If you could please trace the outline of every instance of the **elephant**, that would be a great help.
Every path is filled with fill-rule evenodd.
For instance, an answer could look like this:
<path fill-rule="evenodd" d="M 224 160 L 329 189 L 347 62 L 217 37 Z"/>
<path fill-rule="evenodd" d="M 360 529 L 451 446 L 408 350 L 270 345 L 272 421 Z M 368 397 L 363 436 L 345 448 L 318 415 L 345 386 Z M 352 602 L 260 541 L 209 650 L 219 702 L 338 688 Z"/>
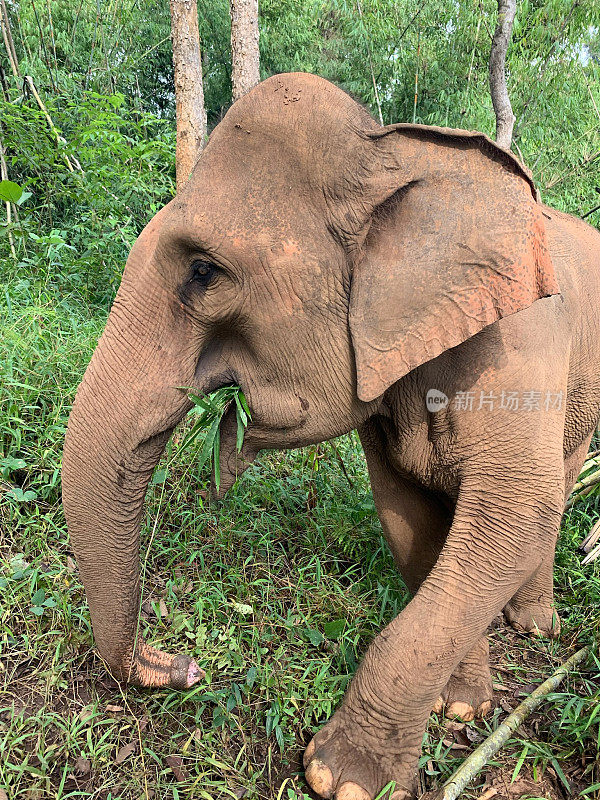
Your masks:
<path fill-rule="evenodd" d="M 515 156 L 480 133 L 405 123 L 380 126 L 357 101 L 325 79 L 304 72 L 272 75 L 232 105 L 213 132 L 184 189 L 152 218 L 133 246 L 107 324 L 77 392 L 68 423 L 62 473 L 64 511 L 88 602 L 96 645 L 114 677 L 144 687 L 191 687 L 202 674 L 193 658 L 159 652 L 137 634 L 140 597 L 139 532 L 146 487 L 169 437 L 192 406 L 184 386 L 201 395 L 232 384 L 243 390 L 252 414 L 241 453 L 237 455 L 233 411 L 224 416 L 221 427 L 221 494 L 262 450 L 298 448 L 357 430 L 364 450 L 377 512 L 394 559 L 410 591 L 411 602 L 370 644 L 340 706 L 307 746 L 304 761 L 307 781 L 319 796 L 341 800 L 369 800 L 390 784 L 393 800 L 411 796 L 425 724 L 433 708 L 468 719 L 489 711 L 493 700 L 486 630 L 498 613 L 519 630 L 557 635 L 559 623 L 553 605 L 552 571 L 555 545 L 565 500 L 583 462 L 600 414 L 600 233 L 586 223 L 542 204 L 530 174 Z"/>

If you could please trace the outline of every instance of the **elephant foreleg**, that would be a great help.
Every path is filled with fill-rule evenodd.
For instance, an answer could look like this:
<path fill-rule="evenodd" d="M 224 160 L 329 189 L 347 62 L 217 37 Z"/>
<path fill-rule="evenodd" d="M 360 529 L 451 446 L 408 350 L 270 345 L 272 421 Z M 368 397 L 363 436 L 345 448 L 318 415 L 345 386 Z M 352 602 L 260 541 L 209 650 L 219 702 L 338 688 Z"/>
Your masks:
<path fill-rule="evenodd" d="M 504 615 L 508 623 L 518 631 L 554 638 L 560 634 L 560 619 L 554 606 L 553 585 L 553 570 L 555 543 L 551 543 L 543 563 L 536 573 L 516 592 L 504 609 Z M 579 475 L 589 449 L 593 429 L 576 448 L 565 459 L 564 467 L 565 477 L 565 501 Z"/>
<path fill-rule="evenodd" d="M 397 566 L 410 592 L 414 595 L 437 561 L 452 522 L 452 514 L 436 497 L 397 475 L 385 459 L 375 423 L 369 422 L 358 431 L 367 461 L 374 499 L 383 530 Z M 485 715 L 493 706 L 493 690 L 489 662 L 489 645 L 485 633 L 455 670 L 432 709 L 437 713 L 443 712 L 450 717 L 459 717 L 466 721 Z"/>
<path fill-rule="evenodd" d="M 392 780 L 397 786 L 392 800 L 399 800 L 411 791 L 422 738 L 428 714 L 459 663 L 476 647 L 488 625 L 515 593 L 540 568 L 549 545 L 554 541 L 560 522 L 564 489 L 555 478 L 563 467 L 545 463 L 527 484 L 523 475 L 497 484 L 490 478 L 482 479 L 483 470 L 474 470 L 472 479 L 463 481 L 452 525 L 438 560 L 406 609 L 371 643 L 340 708 L 309 745 L 306 755 L 306 777 L 313 788 L 323 796 L 346 800 L 369 800 Z"/>

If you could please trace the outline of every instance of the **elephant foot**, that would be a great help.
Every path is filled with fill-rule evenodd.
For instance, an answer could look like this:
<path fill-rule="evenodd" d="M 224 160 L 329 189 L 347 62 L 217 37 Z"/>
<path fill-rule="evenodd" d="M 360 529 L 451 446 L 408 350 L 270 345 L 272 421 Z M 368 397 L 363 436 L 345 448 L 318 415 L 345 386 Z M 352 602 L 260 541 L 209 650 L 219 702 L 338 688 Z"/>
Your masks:
<path fill-rule="evenodd" d="M 493 691 L 491 681 L 485 683 L 473 682 L 461 676 L 457 671 L 451 678 L 433 708 L 433 713 L 442 714 L 448 718 L 461 720 L 467 722 L 483 717 L 490 712 L 493 707 Z"/>
<path fill-rule="evenodd" d="M 150 646 L 143 642 L 138 647 L 131 668 L 112 670 L 116 678 L 134 685 L 146 688 L 155 688 L 169 686 L 175 689 L 185 690 L 190 688 L 204 677 L 205 673 L 194 660 L 184 655 L 173 656 Z"/>
<path fill-rule="evenodd" d="M 376 797 L 385 800 L 405 800 L 413 796 L 414 770 L 406 771 L 406 754 L 394 753 L 397 736 L 391 737 L 389 731 L 378 730 L 376 719 L 368 728 L 351 719 L 343 705 L 310 742 L 304 754 L 305 778 L 315 793 L 324 798 L 334 798 L 338 800 L 372 800 Z M 420 742 L 409 760 L 410 768 L 415 766 Z M 380 793 L 389 786 L 386 793 Z"/>
<path fill-rule="evenodd" d="M 557 638 L 560 634 L 560 620 L 557 612 L 549 602 L 541 601 L 537 602 L 517 603 L 514 598 L 504 608 L 504 616 L 507 623 L 517 631 L 550 638 Z"/>
<path fill-rule="evenodd" d="M 445 717 L 461 719 L 466 722 L 485 716 L 493 707 L 493 692 L 492 679 L 489 666 L 489 646 L 487 637 L 483 636 L 466 656 L 454 671 L 442 693 L 434 705 L 433 712 L 437 714 L 444 713 Z"/>

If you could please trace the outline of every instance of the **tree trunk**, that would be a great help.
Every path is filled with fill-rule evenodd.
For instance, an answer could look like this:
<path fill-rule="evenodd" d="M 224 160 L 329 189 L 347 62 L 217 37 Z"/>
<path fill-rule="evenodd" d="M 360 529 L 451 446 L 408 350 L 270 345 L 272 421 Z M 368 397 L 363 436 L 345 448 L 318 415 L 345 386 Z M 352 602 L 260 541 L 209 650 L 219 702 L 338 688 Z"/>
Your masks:
<path fill-rule="evenodd" d="M 232 96 L 234 102 L 248 92 L 260 81 L 259 66 L 259 38 L 258 15 L 258 0 L 231 0 L 230 5 L 231 27 L 232 75 Z"/>
<path fill-rule="evenodd" d="M 187 181 L 199 157 L 206 139 L 206 115 L 204 104 L 201 57 L 198 24 L 196 0 L 170 0 L 171 22 L 176 103 L 177 134 L 176 155 L 176 184 L 178 193 Z"/>
<path fill-rule="evenodd" d="M 496 141 L 503 148 L 510 150 L 515 119 L 512 109 L 506 83 L 506 74 L 505 70 L 507 49 L 511 38 L 513 24 L 516 11 L 516 0 L 498 0 L 498 20 L 491 47 L 489 66 L 489 75 L 491 96 L 496 118 Z"/>
<path fill-rule="evenodd" d="M 0 0 L 0 21 L 2 29 L 2 33 L 11 69 L 15 78 L 18 78 L 20 73 L 18 61 L 10 27 L 10 23 L 7 8 L 4 0 Z"/>

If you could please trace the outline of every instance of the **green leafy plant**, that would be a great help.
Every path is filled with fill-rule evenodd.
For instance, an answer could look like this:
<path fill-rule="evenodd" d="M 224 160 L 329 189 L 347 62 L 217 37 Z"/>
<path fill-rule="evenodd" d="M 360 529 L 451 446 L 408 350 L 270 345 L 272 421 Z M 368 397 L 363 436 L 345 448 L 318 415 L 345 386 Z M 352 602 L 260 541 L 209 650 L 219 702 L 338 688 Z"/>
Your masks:
<path fill-rule="evenodd" d="M 0 476 L 7 477 L 14 472 L 26 468 L 27 464 L 25 460 L 19 458 L 15 458 L 11 456 L 0 458 Z"/>
<path fill-rule="evenodd" d="M 38 497 L 35 491 L 29 490 L 24 491 L 22 488 L 17 486 L 18 487 L 13 487 L 7 492 L 7 496 L 15 500 L 20 503 L 25 503 L 33 501 Z"/>
<path fill-rule="evenodd" d="M 15 182 L 8 180 L 2 180 L 0 183 L 0 200 L 7 202 L 11 202 L 20 205 L 27 199 L 32 196 L 32 192 L 24 192 L 22 188 Z"/>
<path fill-rule="evenodd" d="M 220 389 L 207 396 L 200 396 L 190 391 L 189 396 L 194 405 L 190 413 L 198 416 L 193 425 L 181 444 L 182 451 L 187 448 L 200 437 L 202 433 L 206 432 L 202 448 L 200 452 L 199 470 L 208 462 L 212 461 L 211 466 L 214 472 L 215 484 L 218 492 L 220 485 L 220 425 L 225 413 L 234 405 L 237 423 L 236 448 L 240 453 L 243 443 L 245 430 L 251 417 L 250 411 L 245 397 L 240 387 L 236 386 L 228 386 Z"/>
<path fill-rule="evenodd" d="M 34 594 L 31 599 L 31 613 L 35 616 L 41 617 L 43 614 L 45 609 L 50 608 L 56 608 L 56 601 L 51 597 L 47 597 L 43 588 L 39 588 Z"/>

